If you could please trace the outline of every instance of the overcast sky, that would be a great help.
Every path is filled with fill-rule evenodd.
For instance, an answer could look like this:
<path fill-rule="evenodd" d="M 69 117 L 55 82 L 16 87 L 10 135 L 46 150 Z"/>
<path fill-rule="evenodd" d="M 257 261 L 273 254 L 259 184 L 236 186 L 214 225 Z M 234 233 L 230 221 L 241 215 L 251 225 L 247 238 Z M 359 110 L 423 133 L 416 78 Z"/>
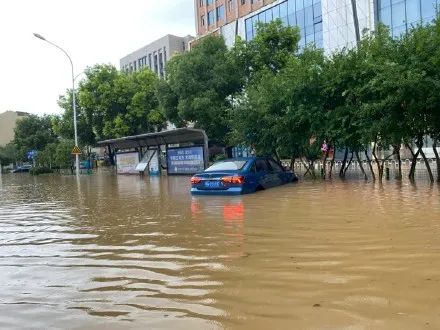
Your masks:
<path fill-rule="evenodd" d="M 34 37 L 32 33 L 38 33 L 66 50 L 73 59 L 75 74 L 79 74 L 88 66 L 100 63 L 111 63 L 119 69 L 119 59 L 128 54 L 167 34 L 182 36 L 195 33 L 193 0 L 44 0 L 20 0 L 6 1 L 0 0 L 0 61 L 1 65 L 0 76 L 0 114 L 6 110 L 23 111 L 38 114 L 61 112 L 57 104 L 58 96 L 65 93 L 66 89 L 71 88 L 71 68 L 67 58 L 60 50 Z"/>

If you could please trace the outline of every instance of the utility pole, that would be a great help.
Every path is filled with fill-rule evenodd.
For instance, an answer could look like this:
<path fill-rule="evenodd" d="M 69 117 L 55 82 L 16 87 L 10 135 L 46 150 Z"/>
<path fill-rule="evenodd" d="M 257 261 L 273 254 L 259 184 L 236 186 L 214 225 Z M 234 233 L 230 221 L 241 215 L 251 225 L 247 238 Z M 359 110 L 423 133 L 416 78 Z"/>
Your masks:
<path fill-rule="evenodd" d="M 43 37 L 42 35 L 35 33 L 34 34 L 35 37 L 46 42 L 62 51 L 67 57 L 68 58 L 71 65 L 72 92 L 72 102 L 73 114 L 74 132 L 75 148 L 78 148 L 78 143 L 77 122 L 76 104 L 75 93 L 75 79 L 78 77 L 74 75 L 74 68 L 72 60 L 70 56 L 64 49 Z M 79 159 L 79 153 L 75 153 L 76 163 L 76 176 L 79 177 L 79 166 L 80 168 Z"/>

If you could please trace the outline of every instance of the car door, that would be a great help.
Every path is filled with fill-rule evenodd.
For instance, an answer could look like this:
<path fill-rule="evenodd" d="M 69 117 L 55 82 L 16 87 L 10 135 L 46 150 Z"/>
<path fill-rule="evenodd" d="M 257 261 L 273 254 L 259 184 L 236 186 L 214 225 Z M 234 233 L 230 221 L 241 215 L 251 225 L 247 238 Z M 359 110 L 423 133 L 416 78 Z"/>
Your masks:
<path fill-rule="evenodd" d="M 256 170 L 256 174 L 257 180 L 259 185 L 265 189 L 270 188 L 271 186 L 271 180 L 269 174 L 269 169 L 268 164 L 265 159 L 261 158 L 259 158 L 255 160 Z"/>
<path fill-rule="evenodd" d="M 245 174 L 245 184 L 244 189 L 245 187 L 246 192 L 254 192 L 257 188 L 259 185 L 259 177 L 260 177 L 256 169 L 256 160 L 252 160 L 251 164 L 250 164 L 248 169 Z"/>
<path fill-rule="evenodd" d="M 272 159 L 270 158 L 268 159 L 267 160 L 269 165 L 270 171 L 270 178 L 273 186 L 283 185 L 286 181 L 284 177 L 284 169 L 276 162 Z"/>

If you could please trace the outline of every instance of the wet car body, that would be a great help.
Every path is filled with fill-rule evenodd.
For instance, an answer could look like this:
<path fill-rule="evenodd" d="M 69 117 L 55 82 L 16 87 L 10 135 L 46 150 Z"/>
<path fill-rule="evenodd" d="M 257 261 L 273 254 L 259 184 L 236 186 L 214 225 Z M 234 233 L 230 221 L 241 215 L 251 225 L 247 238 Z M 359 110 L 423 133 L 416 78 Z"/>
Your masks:
<path fill-rule="evenodd" d="M 285 169 L 273 159 L 269 157 L 247 157 L 245 158 L 235 158 L 222 161 L 216 163 L 201 173 L 194 175 L 191 179 L 191 193 L 194 195 L 237 195 L 250 193 L 278 186 L 298 180 L 294 173 Z"/>

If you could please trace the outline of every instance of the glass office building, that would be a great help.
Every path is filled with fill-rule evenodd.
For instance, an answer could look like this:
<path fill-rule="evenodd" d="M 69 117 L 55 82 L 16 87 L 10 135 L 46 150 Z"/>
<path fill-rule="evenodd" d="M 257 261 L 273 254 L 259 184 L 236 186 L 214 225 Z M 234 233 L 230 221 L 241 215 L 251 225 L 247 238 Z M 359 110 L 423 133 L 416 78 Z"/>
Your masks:
<path fill-rule="evenodd" d="M 224 37 L 227 45 L 231 47 L 234 43 L 237 36 L 249 41 L 257 35 L 257 22 L 269 22 L 279 18 L 287 26 L 298 26 L 301 34 L 300 46 L 303 47 L 307 44 L 313 43 L 329 54 L 338 49 L 346 47 L 350 48 L 356 46 L 356 35 L 354 25 L 352 1 L 347 0 L 223 0 L 217 0 L 217 6 L 228 4 L 226 11 L 226 19 L 213 30 Z M 389 26 L 393 36 L 398 36 L 412 26 L 421 23 L 429 23 L 435 18 L 440 4 L 440 0 L 355 0 L 360 31 L 371 31 L 375 29 L 378 21 L 382 22 Z M 252 6 L 256 6 L 254 11 Z"/>
<path fill-rule="evenodd" d="M 440 0 L 378 0 L 379 20 L 389 27 L 393 36 L 398 36 L 405 32 L 409 28 L 420 23 L 429 23 L 436 17 L 438 10 L 438 5 L 440 4 Z"/>
<path fill-rule="evenodd" d="M 301 38 L 300 45 L 303 46 L 309 43 L 314 43 L 319 47 L 323 47 L 323 37 L 322 14 L 321 0 L 289 0 L 264 10 L 251 16 L 245 20 L 245 24 L 246 40 L 250 40 L 254 38 L 257 32 L 257 22 L 267 23 L 280 18 L 286 26 L 297 26 L 300 28 Z"/>
<path fill-rule="evenodd" d="M 256 36 L 256 22 L 269 22 L 275 19 L 280 18 L 285 25 L 294 26 L 299 26 L 301 33 L 301 46 L 310 43 L 314 43 L 319 47 L 324 47 L 323 40 L 323 13 L 322 2 L 325 2 L 325 8 L 332 6 L 331 1 L 324 0 L 288 0 L 249 17 L 245 21 L 245 30 L 246 40 L 250 40 Z M 388 26 L 393 36 L 398 36 L 404 32 L 409 28 L 420 23 L 430 23 L 437 15 L 440 3 L 440 0 L 376 0 L 373 4 L 373 9 L 376 5 L 379 20 Z M 344 1 L 343 0 L 335 5 L 335 12 L 339 11 L 340 17 L 345 15 L 347 24 L 353 23 L 351 17 L 352 13 L 341 5 Z M 341 33 L 341 18 L 332 21 L 340 25 L 332 33 Z M 364 10 L 359 16 L 360 20 L 363 20 L 365 16 L 374 15 L 374 13 L 368 13 L 368 10 Z M 362 0 L 357 1 L 357 7 L 362 6 Z M 346 43 L 350 44 L 349 39 Z"/>

